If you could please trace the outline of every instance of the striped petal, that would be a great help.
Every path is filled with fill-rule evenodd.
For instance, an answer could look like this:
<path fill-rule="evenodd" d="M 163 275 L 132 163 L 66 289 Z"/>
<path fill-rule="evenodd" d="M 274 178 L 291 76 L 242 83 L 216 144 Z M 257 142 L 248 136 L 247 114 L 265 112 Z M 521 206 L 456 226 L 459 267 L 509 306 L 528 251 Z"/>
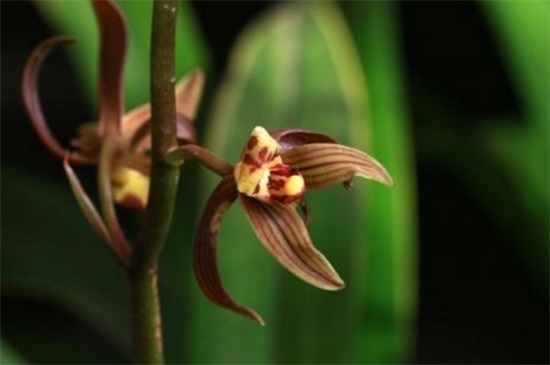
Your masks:
<path fill-rule="evenodd" d="M 277 203 L 267 204 L 241 194 L 241 200 L 243 204 L 248 218 L 251 223 L 258 238 L 279 263 L 299 278 L 312 285 L 327 290 L 337 290 L 345 287 L 344 283 L 327 259 L 313 246 L 307 229 L 302 219 L 292 206 Z"/>
<path fill-rule="evenodd" d="M 338 143 L 338 141 L 325 134 L 298 128 L 285 128 L 269 132 L 272 137 L 279 143 L 281 152 L 287 151 L 298 146 L 314 143 Z"/>
<path fill-rule="evenodd" d="M 377 160 L 363 152 L 353 148 L 338 144 L 330 143 L 313 143 L 299 146 L 283 153 L 282 156 L 283 162 L 301 173 L 306 183 L 306 187 L 314 189 L 328 186 L 339 183 L 346 183 L 356 176 L 380 182 L 387 185 L 393 185 L 392 178 L 386 170 Z"/>
<path fill-rule="evenodd" d="M 196 278 L 201 289 L 206 296 L 215 304 L 245 316 L 263 325 L 264 321 L 255 311 L 250 308 L 242 306 L 236 303 L 226 292 L 221 281 L 217 264 L 217 257 L 216 253 L 217 243 L 217 235 L 219 228 L 221 219 L 224 213 L 236 199 L 238 194 L 236 188 L 235 183 L 232 176 L 228 176 L 222 180 L 213 192 L 208 201 L 200 221 L 194 245 L 193 256 L 193 265 Z"/>

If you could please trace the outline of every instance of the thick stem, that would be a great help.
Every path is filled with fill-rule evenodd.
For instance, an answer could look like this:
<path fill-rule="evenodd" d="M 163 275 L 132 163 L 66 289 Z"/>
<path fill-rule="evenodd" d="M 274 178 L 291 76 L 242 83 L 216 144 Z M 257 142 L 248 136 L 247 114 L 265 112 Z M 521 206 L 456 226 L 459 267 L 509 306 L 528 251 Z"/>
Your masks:
<path fill-rule="evenodd" d="M 131 284 L 133 347 L 134 361 L 141 364 L 159 364 L 164 362 L 163 354 L 161 317 L 157 286 L 158 260 L 168 233 L 172 218 L 179 174 L 179 169 L 166 163 L 164 156 L 168 150 L 177 146 L 176 113 L 175 105 L 174 48 L 176 9 L 176 0 L 154 0 L 151 51 L 151 94 L 152 132 L 152 164 L 151 181 L 147 209 L 143 226 L 134 252 L 130 278 Z"/>

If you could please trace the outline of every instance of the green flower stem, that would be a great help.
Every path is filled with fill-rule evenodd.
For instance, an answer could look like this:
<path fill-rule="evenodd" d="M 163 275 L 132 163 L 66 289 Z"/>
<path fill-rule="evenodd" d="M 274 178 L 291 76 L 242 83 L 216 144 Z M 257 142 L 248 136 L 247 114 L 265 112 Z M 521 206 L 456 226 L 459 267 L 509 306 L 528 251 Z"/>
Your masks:
<path fill-rule="evenodd" d="M 151 101 L 152 123 L 152 165 L 151 180 L 147 210 L 139 239 L 134 249 L 132 266 L 130 273 L 132 316 L 133 353 L 135 362 L 141 364 L 160 364 L 164 362 L 162 339 L 162 328 L 157 283 L 158 260 L 166 239 L 172 219 L 179 175 L 179 168 L 166 163 L 164 157 L 169 150 L 177 146 L 175 95 L 174 58 L 176 7 L 176 0 L 154 0 L 151 51 Z"/>

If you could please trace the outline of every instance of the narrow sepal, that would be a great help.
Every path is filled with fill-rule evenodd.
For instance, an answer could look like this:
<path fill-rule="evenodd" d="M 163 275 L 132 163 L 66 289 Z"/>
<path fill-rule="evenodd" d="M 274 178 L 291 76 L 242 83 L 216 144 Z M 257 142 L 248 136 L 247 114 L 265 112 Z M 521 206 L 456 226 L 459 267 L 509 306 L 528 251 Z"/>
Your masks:
<path fill-rule="evenodd" d="M 42 64 L 49 53 L 59 45 L 72 42 L 72 39 L 65 37 L 54 37 L 46 40 L 36 47 L 26 63 L 23 75 L 22 84 L 22 93 L 23 101 L 32 125 L 35 131 L 46 147 L 57 157 L 64 160 L 68 153 L 61 145 L 51 132 L 43 113 L 38 92 L 38 75 Z M 79 155 L 71 155 L 69 158 L 72 163 L 92 163 L 93 161 Z"/>
<path fill-rule="evenodd" d="M 356 149 L 343 145 L 331 143 L 313 143 L 296 147 L 283 153 L 282 156 L 284 162 L 301 173 L 305 180 L 307 188 L 321 188 L 338 183 L 344 183 L 348 185 L 350 180 L 355 176 L 357 176 L 380 182 L 387 185 L 393 185 L 392 178 L 386 170 L 377 160 L 365 153 Z"/>
<path fill-rule="evenodd" d="M 92 3 L 96 16 L 100 33 L 99 79 L 100 121 L 100 135 L 104 136 L 107 131 L 113 131 L 120 132 L 120 127 L 123 111 L 123 74 L 127 45 L 127 32 L 125 19 L 119 7 L 111 0 L 93 0 Z"/>
<path fill-rule="evenodd" d="M 178 114 L 181 114 L 186 117 L 191 121 L 195 119 L 202 95 L 204 86 L 204 79 L 205 79 L 203 70 L 197 69 L 192 72 L 179 82 L 176 88 L 176 110 Z"/>
<path fill-rule="evenodd" d="M 115 244 L 106 226 L 92 201 L 86 193 L 72 167 L 70 166 L 68 153 L 63 162 L 64 169 L 68 178 L 70 185 L 78 204 L 82 211 L 86 219 L 99 236 L 122 262 L 129 265 L 129 257 L 125 257 L 121 256 L 115 246 Z"/>
<path fill-rule="evenodd" d="M 116 210 L 114 205 L 112 179 L 112 171 L 114 158 L 118 152 L 119 145 L 119 141 L 116 136 L 108 135 L 103 143 L 98 164 L 98 173 L 97 180 L 98 184 L 99 202 L 103 219 L 113 241 L 116 251 L 120 257 L 129 258 L 124 262 L 129 262 L 131 255 L 132 249 L 119 222 Z"/>
<path fill-rule="evenodd" d="M 268 132 L 280 144 L 280 152 L 284 152 L 301 145 L 316 143 L 338 143 L 338 141 L 328 135 L 303 129 L 295 128 L 286 128 L 282 129 L 276 130 Z"/>
<path fill-rule="evenodd" d="M 236 199 L 238 195 L 234 181 L 232 176 L 227 176 L 220 183 L 213 192 L 208 201 L 201 218 L 194 243 L 193 258 L 193 265 L 196 278 L 201 289 L 206 296 L 215 304 L 245 316 L 263 325 L 264 321 L 255 311 L 250 308 L 239 305 L 228 295 L 223 287 L 219 273 L 217 262 L 217 236 L 219 229 L 221 219 L 224 213 Z"/>
<path fill-rule="evenodd" d="M 313 245 L 303 220 L 292 206 L 277 203 L 267 204 L 241 194 L 240 196 L 247 216 L 252 225 L 257 236 L 266 248 L 280 264 L 302 280 L 316 287 L 327 290 L 339 290 L 346 285 L 329 262 Z"/>

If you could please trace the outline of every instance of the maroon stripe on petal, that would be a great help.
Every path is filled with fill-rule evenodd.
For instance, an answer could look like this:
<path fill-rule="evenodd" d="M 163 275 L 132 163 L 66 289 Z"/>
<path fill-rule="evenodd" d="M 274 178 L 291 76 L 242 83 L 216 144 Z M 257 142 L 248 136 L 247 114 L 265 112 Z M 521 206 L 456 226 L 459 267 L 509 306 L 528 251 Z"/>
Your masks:
<path fill-rule="evenodd" d="M 277 245 L 276 242 L 289 240 L 288 236 L 276 223 L 277 219 L 268 205 L 260 203 L 256 205 L 256 200 L 243 195 L 240 195 L 249 219 L 254 227 L 258 237 L 264 237 L 259 239 L 274 257 L 287 257 L 286 263 L 285 267 L 292 271 L 297 270 L 300 265 L 300 259 L 294 259 L 298 257 L 294 247 L 285 245 Z M 317 275 L 310 267 L 311 275 Z M 247 208 L 247 204 L 252 206 Z"/>
<path fill-rule="evenodd" d="M 100 34 L 99 79 L 100 121 L 100 135 L 103 136 L 107 133 L 113 131 L 120 132 L 120 127 L 123 111 L 123 72 L 127 46 L 127 39 L 126 22 L 123 14 L 118 6 L 111 0 L 93 0 L 92 3 L 98 23 Z"/>
<path fill-rule="evenodd" d="M 228 175 L 220 183 L 212 193 L 207 203 L 200 221 L 194 244 L 193 257 L 193 262 L 194 272 L 198 282 L 199 286 L 203 292 L 213 303 L 254 320 L 263 325 L 265 321 L 253 309 L 239 305 L 228 295 L 223 286 L 220 276 L 217 263 L 217 236 L 219 229 L 222 216 L 235 200 L 238 194 L 233 177 Z"/>
<path fill-rule="evenodd" d="M 279 144 L 282 153 L 298 146 L 314 143 L 331 143 L 338 144 L 338 141 L 327 135 L 320 133 L 303 129 L 295 128 L 286 128 L 268 132 Z"/>
<path fill-rule="evenodd" d="M 344 183 L 351 180 L 355 176 L 356 172 L 353 168 L 343 168 L 334 170 L 317 175 L 303 175 L 304 179 L 306 183 L 307 189 L 319 189 L 327 187 L 339 183 Z"/>
<path fill-rule="evenodd" d="M 300 172 L 303 176 L 306 182 L 307 188 L 318 188 L 327 186 L 349 180 L 354 176 L 359 176 L 368 179 L 377 181 L 387 185 L 393 185 L 391 177 L 384 167 L 375 159 L 362 151 L 346 146 L 334 144 L 322 143 L 315 143 L 296 147 L 282 154 L 282 158 L 284 162 Z M 345 170 L 349 175 L 343 181 L 342 178 Z"/>
<path fill-rule="evenodd" d="M 252 225 L 257 236 L 267 249 L 280 264 L 296 276 L 310 284 L 326 290 L 337 290 L 344 287 L 344 283 L 327 259 L 313 246 L 307 229 L 302 219 L 293 207 L 276 203 L 267 204 L 241 194 L 241 200 L 248 218 Z"/>
<path fill-rule="evenodd" d="M 337 155 L 345 154 L 360 155 L 365 155 L 363 152 L 340 144 L 313 143 L 308 145 L 298 146 L 282 154 L 283 160 L 287 163 L 303 163 L 321 157 L 325 157 L 336 154 Z"/>

